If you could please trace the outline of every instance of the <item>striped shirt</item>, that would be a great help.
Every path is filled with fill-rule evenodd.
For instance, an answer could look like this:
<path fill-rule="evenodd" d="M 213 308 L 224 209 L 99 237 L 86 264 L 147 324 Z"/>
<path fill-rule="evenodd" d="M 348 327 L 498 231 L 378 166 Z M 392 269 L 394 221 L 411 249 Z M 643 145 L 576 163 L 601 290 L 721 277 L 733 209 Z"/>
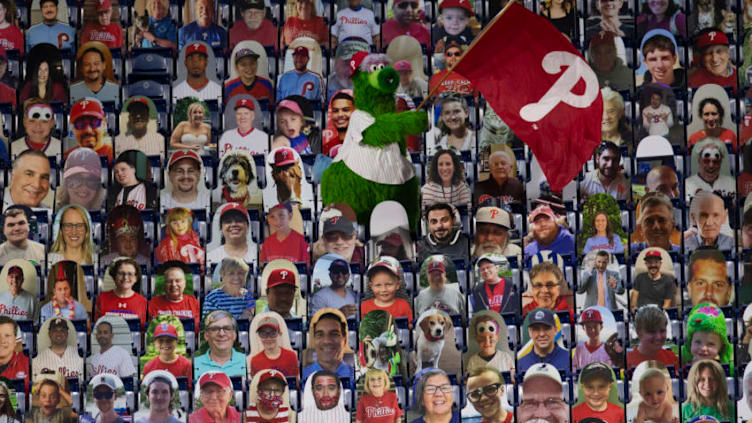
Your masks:
<path fill-rule="evenodd" d="M 202 318 L 214 310 L 225 310 L 231 313 L 236 319 L 240 319 L 245 310 L 250 309 L 254 306 L 255 300 L 252 294 L 249 290 L 244 290 L 242 297 L 234 297 L 228 294 L 224 290 L 218 288 L 209 292 L 206 296 L 203 302 L 203 309 Z"/>
<path fill-rule="evenodd" d="M 421 190 L 422 198 L 422 207 L 426 208 L 434 204 L 441 203 L 451 204 L 456 206 L 469 205 L 472 200 L 472 195 L 467 184 L 464 181 L 449 188 L 443 188 L 441 185 L 434 182 L 429 182 L 424 185 Z"/>

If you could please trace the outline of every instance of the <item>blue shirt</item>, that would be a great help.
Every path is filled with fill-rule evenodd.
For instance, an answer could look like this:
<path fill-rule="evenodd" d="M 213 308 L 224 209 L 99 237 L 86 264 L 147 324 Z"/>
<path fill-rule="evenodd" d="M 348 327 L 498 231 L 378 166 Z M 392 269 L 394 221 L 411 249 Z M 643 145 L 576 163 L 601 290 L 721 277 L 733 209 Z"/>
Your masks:
<path fill-rule="evenodd" d="M 553 351 L 548 355 L 544 357 L 539 356 L 532 350 L 526 355 L 518 360 L 518 370 L 523 373 L 534 364 L 543 363 L 551 364 L 556 368 L 560 370 L 570 370 L 570 355 L 568 351 L 556 345 Z"/>
<path fill-rule="evenodd" d="M 461 423 L 461 419 L 459 413 L 455 411 L 452 411 L 452 415 L 451 419 L 448 423 Z M 411 423 L 425 423 L 425 421 L 422 416 L 412 421 Z"/>
<path fill-rule="evenodd" d="M 227 48 L 227 34 L 225 30 L 218 25 L 213 23 L 208 27 L 202 27 L 195 21 L 180 28 L 178 36 L 179 40 L 179 49 L 182 50 L 185 45 L 195 41 L 202 41 L 213 47 Z"/>
<path fill-rule="evenodd" d="M 177 26 L 173 20 L 168 16 L 167 16 L 158 21 L 151 17 L 149 19 L 149 23 L 152 29 L 152 33 L 156 38 L 168 40 L 177 44 Z M 146 39 L 143 39 L 141 47 L 146 48 L 158 47 L 159 46 Z"/>
<path fill-rule="evenodd" d="M 244 354 L 233 349 L 232 352 L 231 360 L 222 365 L 219 364 L 211 360 L 208 351 L 204 354 L 193 358 L 194 376 L 197 380 L 204 373 L 211 371 L 220 371 L 228 375 L 228 377 L 239 376 L 245 377 L 247 373 L 246 366 L 246 358 Z"/>
<path fill-rule="evenodd" d="M 26 52 L 30 51 L 33 46 L 42 43 L 48 43 L 53 45 L 60 49 L 69 49 L 73 48 L 75 39 L 75 31 L 71 26 L 57 21 L 54 25 L 50 26 L 43 23 L 35 25 L 27 30 L 26 35 Z"/>
<path fill-rule="evenodd" d="M 335 372 L 341 379 L 346 378 L 352 381 L 354 377 L 354 372 L 352 367 L 347 364 L 343 361 L 338 367 Z M 302 381 L 304 385 L 307 378 L 318 371 L 323 370 L 323 367 L 316 361 L 303 369 L 303 376 Z"/>
<path fill-rule="evenodd" d="M 203 303 L 202 318 L 212 311 L 220 309 L 230 312 L 236 319 L 240 319 L 244 311 L 253 307 L 255 303 L 255 300 L 252 294 L 249 290 L 245 290 L 243 297 L 232 297 L 221 289 L 216 289 L 209 292 L 204 299 Z"/>
<path fill-rule="evenodd" d="M 322 97 L 321 84 L 321 80 L 318 74 L 308 71 L 301 73 L 294 70 L 283 73 L 277 86 L 276 98 L 278 101 L 292 95 L 300 95 L 309 100 L 316 101 L 321 101 Z"/>
<path fill-rule="evenodd" d="M 527 256 L 534 255 L 543 250 L 550 250 L 560 255 L 565 256 L 571 255 L 574 251 L 574 237 L 567 229 L 560 225 L 558 225 L 559 231 L 553 242 L 547 246 L 540 245 L 537 240 L 529 244 L 524 251 Z"/>

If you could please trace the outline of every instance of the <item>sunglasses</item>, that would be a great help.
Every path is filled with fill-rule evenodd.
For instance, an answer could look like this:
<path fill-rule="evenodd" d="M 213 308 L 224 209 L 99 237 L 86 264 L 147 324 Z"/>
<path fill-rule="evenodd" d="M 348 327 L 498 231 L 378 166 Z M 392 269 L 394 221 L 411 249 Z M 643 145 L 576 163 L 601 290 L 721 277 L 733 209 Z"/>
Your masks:
<path fill-rule="evenodd" d="M 462 54 L 462 52 L 445 52 L 445 56 L 448 57 L 460 57 Z"/>
<path fill-rule="evenodd" d="M 84 129 L 88 126 L 94 129 L 101 127 L 102 120 L 98 118 L 90 116 L 85 116 L 76 120 L 73 124 L 74 128 L 78 130 Z"/>

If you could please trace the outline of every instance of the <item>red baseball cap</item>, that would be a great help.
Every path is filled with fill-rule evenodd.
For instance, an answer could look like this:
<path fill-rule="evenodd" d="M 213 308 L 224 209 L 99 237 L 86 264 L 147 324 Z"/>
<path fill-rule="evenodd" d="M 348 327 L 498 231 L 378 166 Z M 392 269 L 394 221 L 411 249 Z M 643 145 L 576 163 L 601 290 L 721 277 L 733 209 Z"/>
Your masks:
<path fill-rule="evenodd" d="M 273 379 L 277 379 L 285 385 L 287 385 L 286 379 L 282 373 L 277 370 L 272 369 L 268 369 L 260 376 L 258 384 L 260 385 L 267 380 Z"/>
<path fill-rule="evenodd" d="M 379 260 L 373 263 L 369 268 L 367 272 L 367 277 L 370 278 L 374 274 L 377 269 L 383 269 L 388 271 L 398 277 L 401 277 L 401 270 L 399 266 L 399 262 L 395 258 L 387 256 L 381 256 Z"/>
<path fill-rule="evenodd" d="M 699 36 L 697 40 L 697 48 L 701 49 L 708 46 L 715 45 L 729 45 L 729 41 L 727 37 L 723 31 L 717 30 L 713 30 L 704 33 Z"/>
<path fill-rule="evenodd" d="M 549 206 L 541 205 L 532 211 L 529 216 L 529 221 L 534 222 L 537 217 L 541 215 L 545 215 L 549 217 L 553 220 L 556 220 L 556 216 L 553 211 Z"/>
<path fill-rule="evenodd" d="M 178 340 L 178 336 L 176 328 L 172 324 L 166 323 L 161 323 L 155 327 L 154 334 L 155 339 L 161 336 L 165 336 L 173 338 Z"/>
<path fill-rule="evenodd" d="M 445 263 L 444 265 L 443 261 L 438 260 L 434 260 L 429 263 L 427 268 L 427 272 L 429 273 L 434 271 L 438 271 L 445 272 L 446 270 Z"/>
<path fill-rule="evenodd" d="M 310 57 L 310 55 L 309 51 L 306 47 L 302 46 L 299 46 L 295 48 L 293 52 L 293 56 L 297 55 L 301 55 L 306 57 Z"/>
<path fill-rule="evenodd" d="M 369 54 L 368 52 L 360 51 L 353 54 L 349 62 L 351 77 L 360 66 L 363 61 Z"/>
<path fill-rule="evenodd" d="M 231 388 L 232 384 L 229 377 L 225 373 L 217 371 L 210 371 L 203 374 L 200 378 L 198 383 L 200 389 L 209 383 L 213 383 L 218 385 L 223 388 Z"/>
<path fill-rule="evenodd" d="M 271 271 L 269 275 L 267 282 L 267 289 L 277 286 L 285 284 L 296 286 L 294 273 L 290 270 L 282 268 Z"/>
<path fill-rule="evenodd" d="M 439 6 L 439 10 L 443 10 L 447 8 L 460 8 L 465 10 L 471 15 L 469 16 L 474 16 L 474 11 L 469 1 L 467 0 L 444 0 Z"/>
<path fill-rule="evenodd" d="M 250 220 L 247 210 L 242 206 L 238 203 L 232 202 L 230 203 L 226 203 L 223 207 L 220 214 L 220 217 L 224 215 L 226 213 L 232 210 L 235 210 L 241 212 L 249 222 Z"/>
<path fill-rule="evenodd" d="M 110 0 L 98 0 L 97 9 L 97 11 L 101 11 L 109 9 L 112 7 Z"/>
<path fill-rule="evenodd" d="M 279 209 L 283 209 L 290 213 L 292 212 L 292 208 L 289 202 L 283 202 L 277 204 L 270 208 L 269 213 L 270 213 L 274 210 Z"/>
<path fill-rule="evenodd" d="M 650 258 L 656 258 L 660 260 L 662 260 L 662 254 L 657 250 L 649 250 L 651 251 L 647 251 L 645 255 L 645 260 L 649 259 Z"/>
<path fill-rule="evenodd" d="M 182 159 L 187 158 L 192 159 L 197 162 L 201 165 L 202 161 L 198 155 L 194 151 L 188 150 L 178 150 L 171 156 L 168 165 L 168 170 L 178 161 Z"/>
<path fill-rule="evenodd" d="M 192 54 L 197 53 L 201 53 L 208 56 L 207 48 L 204 44 L 197 42 L 193 42 L 186 47 L 185 56 L 186 57 L 187 57 Z"/>
<path fill-rule="evenodd" d="M 264 327 L 271 327 L 280 332 L 280 328 L 275 319 L 270 316 L 266 315 L 268 316 L 264 316 L 259 325 L 257 331 L 263 328 Z"/>
<path fill-rule="evenodd" d="M 295 152 L 291 148 L 285 147 L 281 147 L 275 152 L 274 157 L 274 166 L 281 166 L 289 164 L 295 163 L 296 159 L 295 158 Z"/>
<path fill-rule="evenodd" d="M 602 317 L 600 313 L 597 309 L 587 309 L 581 314 L 580 319 L 580 323 L 593 322 L 602 323 Z"/>
<path fill-rule="evenodd" d="M 242 107 L 248 108 L 249 110 L 254 111 L 255 107 L 253 101 L 249 99 L 241 99 L 236 102 L 234 109 L 236 109 L 235 110 Z"/>
<path fill-rule="evenodd" d="M 100 119 L 104 119 L 105 115 L 102 106 L 100 102 L 94 99 L 84 98 L 73 105 L 71 110 L 70 115 L 71 122 L 75 122 L 79 118 L 83 116 L 91 116 L 96 117 Z"/>

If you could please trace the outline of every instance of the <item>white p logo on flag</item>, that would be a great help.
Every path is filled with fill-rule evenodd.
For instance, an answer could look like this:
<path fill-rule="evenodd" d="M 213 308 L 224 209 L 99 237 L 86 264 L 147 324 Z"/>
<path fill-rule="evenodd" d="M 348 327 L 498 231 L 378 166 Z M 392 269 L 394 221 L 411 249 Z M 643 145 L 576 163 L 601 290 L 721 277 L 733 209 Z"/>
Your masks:
<path fill-rule="evenodd" d="M 536 122 L 542 119 L 561 102 L 577 108 L 588 108 L 597 97 L 599 90 L 599 84 L 596 76 L 583 59 L 572 53 L 564 51 L 553 51 L 545 55 L 541 65 L 548 74 L 558 74 L 563 66 L 568 67 L 538 102 L 528 104 L 521 108 L 519 113 L 522 119 L 529 122 Z M 574 94 L 572 90 L 581 78 L 586 82 L 585 92 L 581 95 Z"/>

